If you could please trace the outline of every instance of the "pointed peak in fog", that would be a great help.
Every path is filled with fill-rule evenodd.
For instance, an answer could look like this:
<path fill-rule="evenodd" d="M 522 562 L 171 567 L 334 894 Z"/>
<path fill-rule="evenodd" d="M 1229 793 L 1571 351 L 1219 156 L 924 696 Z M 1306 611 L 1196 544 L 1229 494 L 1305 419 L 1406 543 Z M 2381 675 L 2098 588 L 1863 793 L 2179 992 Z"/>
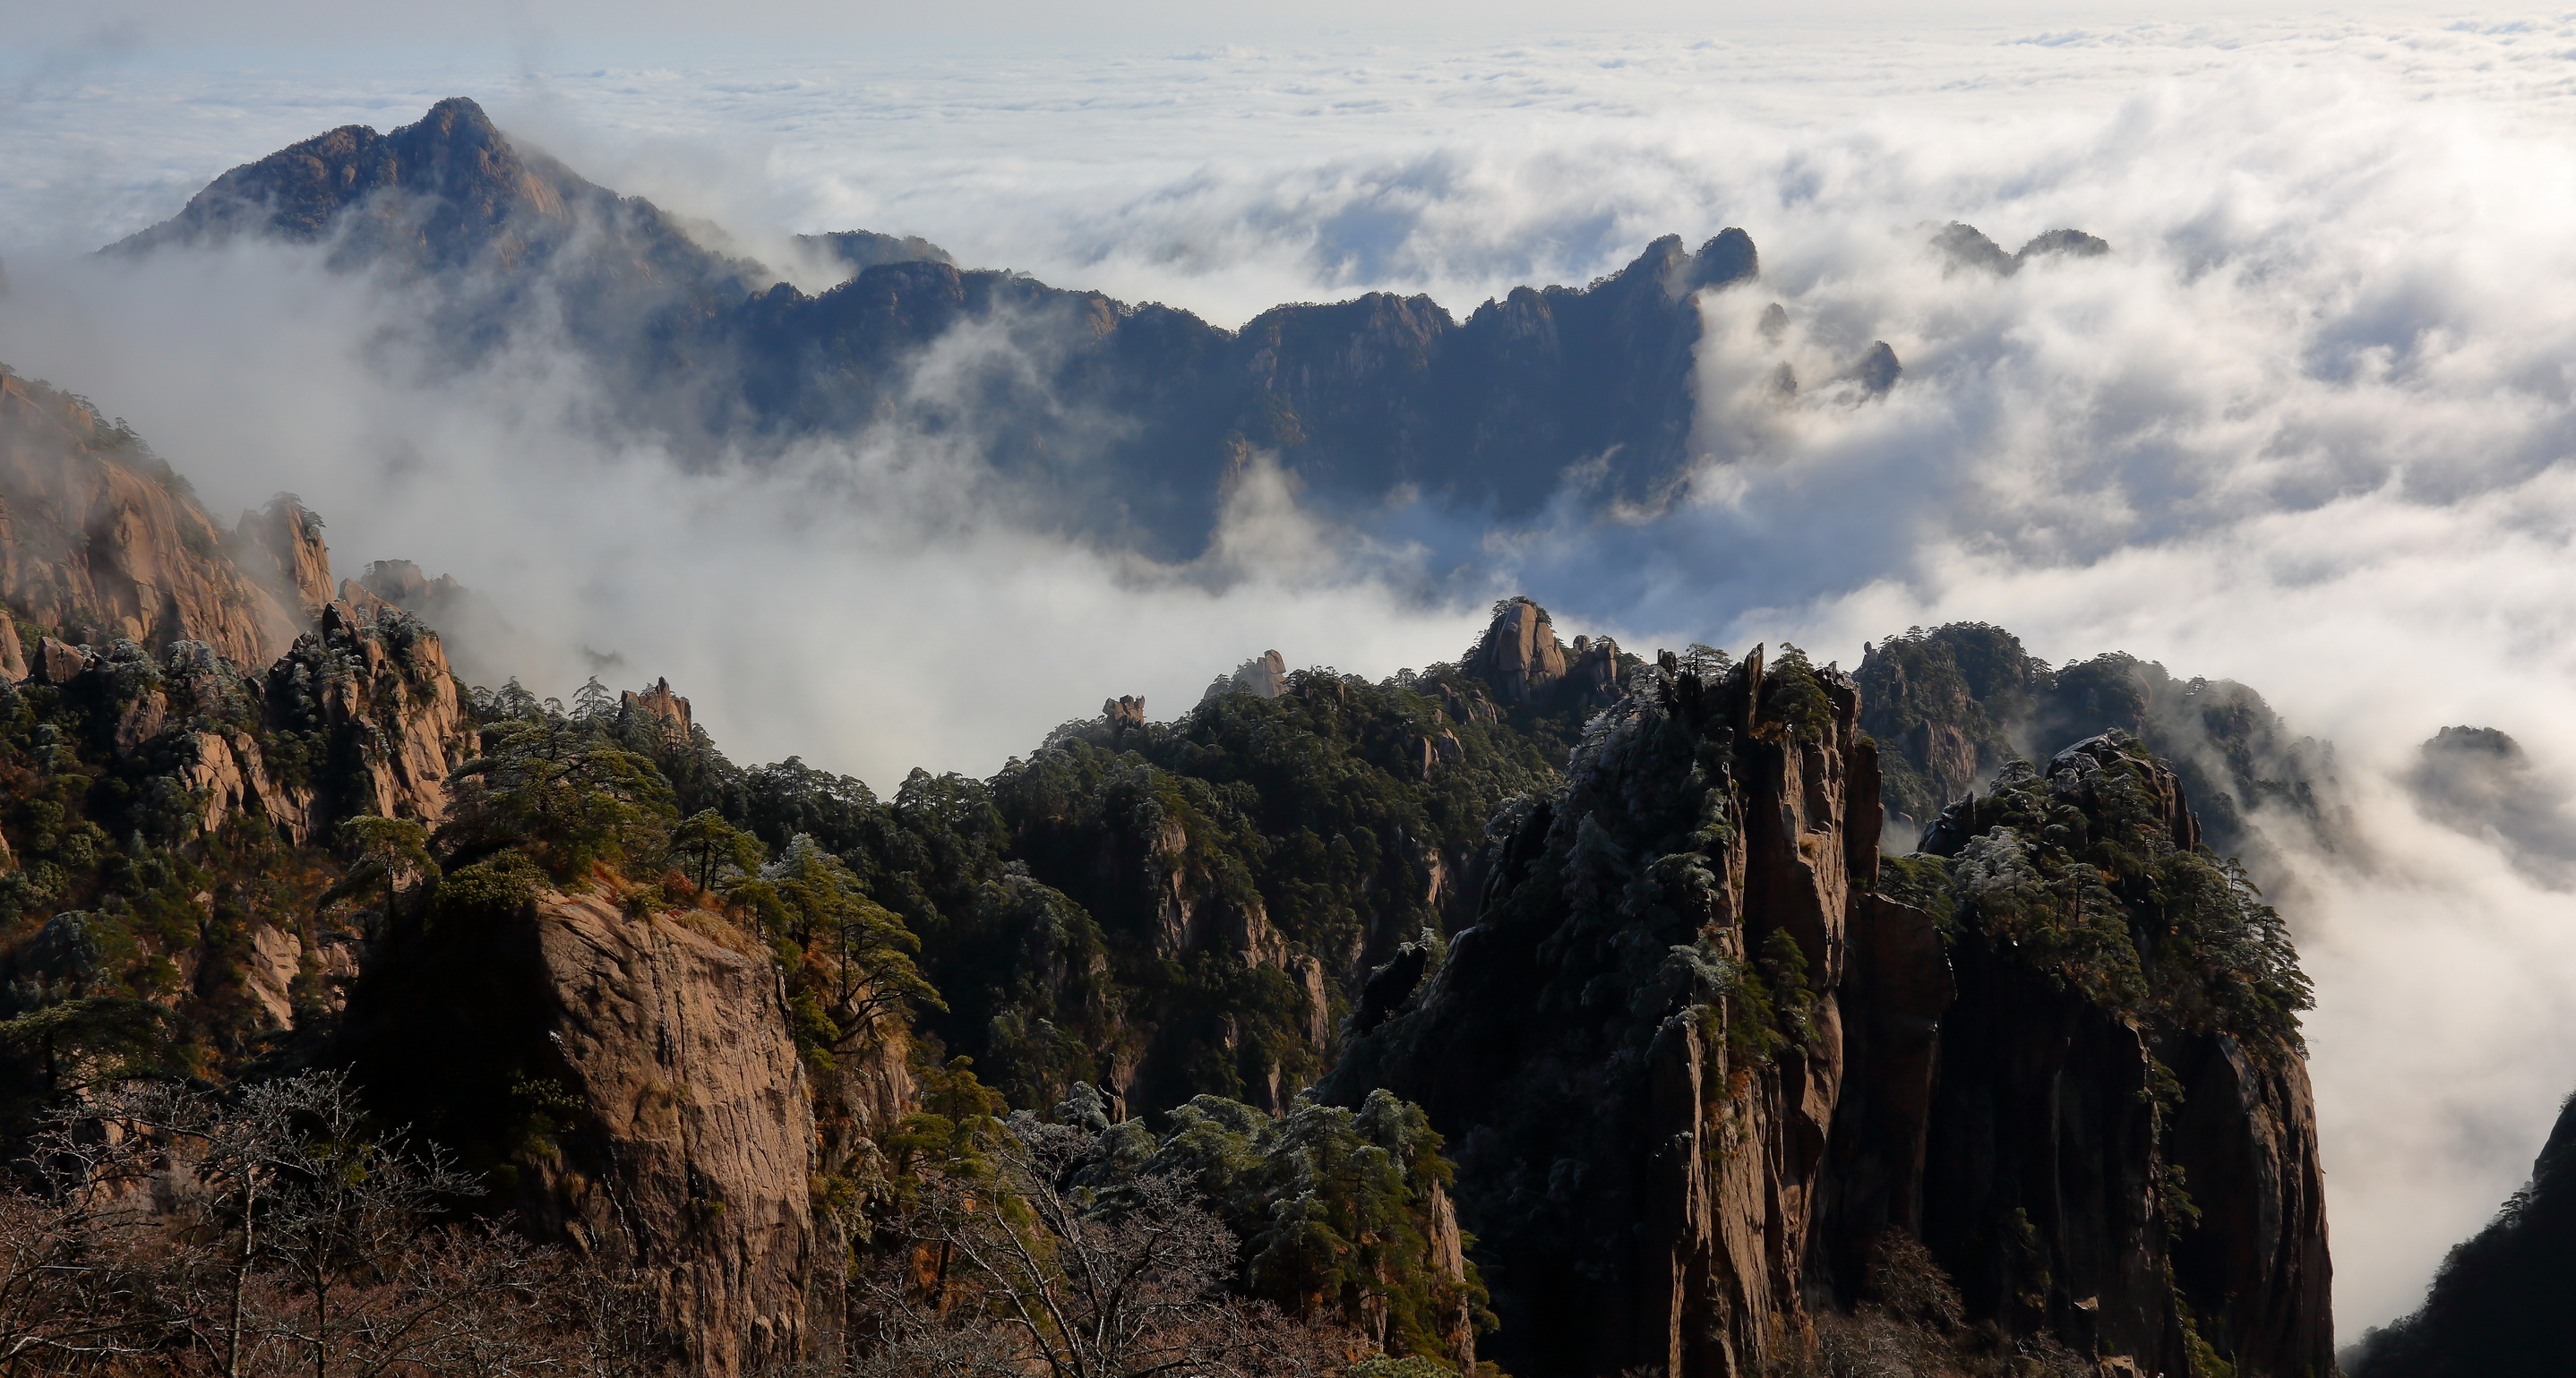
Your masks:
<path fill-rule="evenodd" d="M 432 106 L 420 120 L 383 135 L 368 125 L 345 125 L 225 172 L 194 197 L 175 217 L 110 246 L 114 252 L 136 253 L 174 246 L 225 242 L 248 232 L 301 241 L 315 241 L 343 228 L 343 216 L 392 190 L 436 203 L 409 211 L 389 206 L 375 217 L 385 250 L 406 229 L 414 252 L 432 261 L 453 259 L 506 222 L 529 218 L 563 220 L 568 196 L 598 190 L 548 159 L 533 167 L 470 98 L 451 97 Z"/>

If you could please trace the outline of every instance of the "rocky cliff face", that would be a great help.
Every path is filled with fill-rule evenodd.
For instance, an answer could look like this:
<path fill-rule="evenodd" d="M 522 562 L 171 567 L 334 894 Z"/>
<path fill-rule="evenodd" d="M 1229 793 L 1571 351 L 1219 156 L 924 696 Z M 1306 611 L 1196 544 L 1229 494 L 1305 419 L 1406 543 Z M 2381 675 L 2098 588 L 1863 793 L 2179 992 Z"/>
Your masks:
<path fill-rule="evenodd" d="M 306 781 L 317 811 L 334 818 L 366 814 L 437 822 L 446 814 L 452 772 L 472 755 L 476 739 L 436 633 L 400 613 L 371 619 L 336 601 L 324 607 L 318 630 L 302 637 L 267 673 L 265 690 L 268 719 L 278 732 L 293 735 L 312 763 Z"/>
<path fill-rule="evenodd" d="M 2178 779 L 2126 736 L 2103 736 L 2067 748 L 2041 773 L 2009 770 L 1988 798 L 1954 804 L 1926 840 L 1926 851 L 1948 856 L 1962 923 L 1951 953 L 1960 995 L 1943 1022 L 1926 1167 L 1923 1236 L 1977 1310 L 2052 1331 L 2080 1351 L 2133 1355 L 2143 1367 L 2187 1372 L 2208 1348 L 2250 1374 L 2330 1371 L 2329 1272 L 2314 1115 L 2293 1016 L 2305 997 L 2276 922 L 2238 878 L 2208 859 Z M 2079 819 L 2077 836 L 2039 841 L 2048 816 Z"/>
<path fill-rule="evenodd" d="M 1871 777 L 1849 685 L 1800 673 L 1793 688 L 1832 705 L 1799 726 L 1765 712 L 1766 678 L 1759 653 L 1722 680 L 1668 679 L 1624 702 L 1578 754 L 1562 791 L 1498 822 L 1486 911 L 1391 1019 L 1352 1042 L 1326 1087 L 1336 1097 L 1379 1083 L 1421 1103 L 1458 1153 L 1461 1215 L 1486 1248 L 1498 1311 L 1518 1321 L 1493 1342 L 1505 1366 L 1600 1374 L 1653 1365 L 1675 1375 L 1755 1372 L 1794 1351 L 1821 1168 L 1844 1070 L 1840 1019 L 1831 996 L 1847 963 L 1852 872 L 1873 862 L 1876 838 L 1848 831 L 1844 803 L 1854 776 Z M 1793 1010 L 1798 1040 L 1733 1036 L 1769 983 Z"/>
<path fill-rule="evenodd" d="M 319 618 L 325 604 L 333 600 L 334 586 L 327 547 L 320 536 L 322 521 L 292 496 L 281 494 L 258 513 L 244 511 L 236 525 L 234 550 L 244 570 L 278 597 L 283 605 L 297 611 L 305 624 Z"/>
<path fill-rule="evenodd" d="M 778 971 L 766 951 L 709 914 L 622 912 L 615 895 L 503 888 L 444 900 L 433 918 L 392 935 L 351 998 L 343 1042 L 388 1111 L 412 1119 L 477 1160 L 540 1233 L 643 1274 L 654 1283 L 661 1322 L 687 1346 L 694 1370 L 717 1375 L 758 1371 L 803 1357 L 811 1347 L 809 1299 L 822 1260 L 809 1182 L 819 1166 L 811 1084 L 790 1032 Z"/>
<path fill-rule="evenodd" d="M 130 430 L 104 422 L 83 401 L 10 374 L 0 373 L 0 604 L 17 625 L 75 643 L 127 638 L 156 649 L 186 640 L 203 643 L 240 666 L 265 664 L 291 641 L 303 619 L 234 566 L 224 537 L 186 488 Z"/>
<path fill-rule="evenodd" d="M 1766 668 L 1758 654 L 1720 674 L 1664 667 L 1590 733 L 1559 790 L 1500 820 L 1483 916 L 1412 989 L 1370 993 L 1395 1009 L 1352 1041 L 1325 1088 L 1343 1099 L 1380 1084 L 1421 1102 L 1457 1152 L 1462 1220 L 1481 1239 L 1498 1310 L 1515 1320 L 1492 1344 L 1507 1367 L 1594 1374 L 1653 1366 L 1673 1375 L 1760 1373 L 1808 1352 L 1820 1317 L 1880 1303 L 1879 1264 L 1919 1238 L 1965 1296 L 1961 1351 L 2016 1336 L 2152 1371 L 2300 1374 L 2329 1370 L 2325 1243 L 2314 1133 L 2293 1019 L 2304 994 L 2274 921 L 2203 852 L 2172 775 L 2118 744 L 2094 744 L 1997 796 L 2091 821 L 2102 866 L 2116 853 L 2186 898 L 2150 899 L 2142 889 L 2078 897 L 2104 917 L 2079 940 L 2032 918 L 2047 884 L 2086 885 L 2069 862 L 2023 855 L 2011 808 L 1962 806 L 1947 820 L 1956 862 L 1910 861 L 1879 885 L 1877 765 L 1853 683 L 1790 658 Z M 2211 994 L 2231 980 L 2261 996 L 2223 1005 Z"/>

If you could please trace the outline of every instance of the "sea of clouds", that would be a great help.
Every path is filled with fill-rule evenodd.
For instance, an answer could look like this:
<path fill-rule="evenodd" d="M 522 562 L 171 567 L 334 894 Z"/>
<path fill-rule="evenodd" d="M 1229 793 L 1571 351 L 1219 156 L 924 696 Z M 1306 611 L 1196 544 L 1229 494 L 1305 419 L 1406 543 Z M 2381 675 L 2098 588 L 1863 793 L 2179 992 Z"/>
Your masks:
<path fill-rule="evenodd" d="M 223 511 L 290 488 L 323 513 L 340 567 L 404 556 L 489 594 L 518 628 L 530 682 L 563 693 L 603 655 L 611 680 L 668 675 L 738 760 L 799 753 L 890 789 L 911 765 L 984 772 L 1111 694 L 1143 692 L 1158 717 L 1185 708 L 1212 674 L 1261 649 L 1377 675 L 1459 653 L 1495 593 L 1533 592 L 1568 630 L 1612 630 L 1632 647 L 1790 639 L 1848 665 L 1867 638 L 1956 618 L 2000 623 L 2058 662 L 2112 648 L 2257 686 L 2299 731 L 2331 741 L 2354 825 L 2337 853 L 2299 852 L 2294 920 L 2320 1002 L 2308 1026 L 2326 1145 L 2343 1334 L 2410 1309 L 2437 1261 L 2516 1185 L 2576 1073 L 2576 905 L 2545 825 L 2502 840 L 2434 822 L 2402 786 L 2422 741 L 2447 723 L 2502 727 L 2529 748 L 2541 778 L 2576 781 L 2576 463 L 2575 23 L 2343 18 L 2069 31 L 1864 29 L 1374 43 L 1336 37 L 1168 53 L 1130 44 L 1011 50 L 907 38 L 853 56 L 798 54 L 607 66 L 388 61 L 264 69 L 98 53 L 28 72 L 0 124 L 0 358 L 128 416 Z M 1240 485 L 1210 554 L 1179 567 L 1037 534 L 967 440 L 891 429 L 766 466 L 683 467 L 583 429 L 591 384 L 565 353 L 523 338 L 469 377 L 422 384 L 401 291 L 327 276 L 303 253 L 259 247 L 126 269 L 76 255 L 167 215 L 217 171 L 338 123 L 399 124 L 457 93 L 596 180 L 706 221 L 707 237 L 785 266 L 788 233 L 850 227 L 926 235 L 968 263 L 1190 308 L 1230 327 L 1275 302 L 1425 291 L 1459 314 L 1521 282 L 1582 282 L 1620 266 L 1656 235 L 1744 227 L 1763 252 L 1762 282 L 1712 297 L 1700 367 L 1705 469 L 1686 496 L 1650 511 L 1606 511 L 1575 482 L 1544 520 L 1511 529 L 1414 505 L 1326 522 L 1272 472 Z M 2005 244 L 2068 225 L 2106 237 L 2108 257 L 2041 261 L 2010 277 L 1953 269 L 1926 248 L 1930 228 L 1956 218 Z M 1875 339 L 1906 369 L 1884 401 L 1858 403 L 1831 375 Z M 1782 360 L 1811 386 L 1784 406 L 1767 385 Z M 1754 328 L 1773 301 L 1792 322 L 1776 344 Z"/>

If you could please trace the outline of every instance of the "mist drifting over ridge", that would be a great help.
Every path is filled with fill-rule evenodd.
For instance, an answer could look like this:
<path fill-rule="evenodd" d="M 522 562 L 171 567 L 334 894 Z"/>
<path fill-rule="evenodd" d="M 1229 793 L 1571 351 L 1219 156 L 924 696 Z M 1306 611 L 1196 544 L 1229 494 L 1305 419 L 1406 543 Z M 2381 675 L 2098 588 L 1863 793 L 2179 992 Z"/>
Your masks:
<path fill-rule="evenodd" d="M 2334 741 L 2362 845 L 2305 861 L 2296 924 L 2321 1000 L 2311 1024 L 2348 1333 L 2408 1307 L 2433 1263 L 2517 1182 L 2576 1066 L 2569 895 L 2503 860 L 2495 840 L 2426 819 L 2400 784 L 2421 741 L 2453 722 L 2504 728 L 2556 779 L 2576 768 L 2565 556 L 2575 526 L 2565 292 L 2576 148 L 2528 123 L 2548 34 L 2342 24 L 2236 44 L 2159 30 L 1898 50 L 1847 37 L 1762 52 L 1582 40 L 1510 51 L 1241 53 L 1024 63 L 895 85 L 840 74 L 603 73 L 505 89 L 494 116 L 605 184 L 720 223 L 759 256 L 793 228 L 922 232 L 968 261 L 1199 310 L 1229 327 L 1275 301 L 1425 290 L 1462 316 L 1482 294 L 1612 272 L 1654 236 L 1744 225 L 1763 250 L 1761 282 L 1711 299 L 1699 369 L 1707 469 L 1667 505 L 1615 509 L 1584 501 L 1583 474 L 1543 519 L 1506 528 L 1418 503 L 1332 518 L 1304 507 L 1292 476 L 1249 469 L 1208 556 L 1181 568 L 1047 534 L 965 437 L 887 430 L 766 465 L 691 466 L 596 434 L 594 379 L 535 331 L 466 375 L 426 383 L 405 288 L 327 276 L 310 255 L 264 247 L 127 269 L 72 254 L 165 215 L 212 172 L 351 117 L 390 128 L 448 90 L 347 78 L 333 114 L 236 93 L 274 131 L 226 144 L 188 126 L 160 153 L 140 85 L 22 103 L 36 147 L 13 156 L 0 355 L 129 417 L 222 511 L 292 488 L 325 515 L 342 561 L 409 557 L 497 597 L 536 644 L 608 651 L 695 694 L 703 720 L 745 758 L 801 753 L 889 786 L 912 764 L 983 771 L 1111 692 L 1178 712 L 1211 674 L 1265 647 L 1374 674 L 1459 653 L 1487 596 L 1526 588 L 1571 629 L 1611 630 L 1632 646 L 1787 638 L 1848 664 L 1865 638 L 1957 617 L 2001 623 L 2055 661 L 2115 648 L 2258 686 L 2298 729 Z M 1999 277 L 1951 268 L 1925 242 L 1954 218 L 2010 244 L 2066 224 L 2104 236 L 2114 253 Z M 1760 387 L 1777 361 L 1816 383 L 1879 338 L 1906 368 L 1886 399 L 1774 401 Z M 147 169 L 81 185 L 27 173 L 75 158 Z M 2109 74 L 2117 97 L 2061 112 L 2077 83 Z M 99 228 L 75 244 L 47 239 L 36 218 Z M 932 391 L 975 340 L 915 375 Z M 1790 323 L 1777 343 L 1757 323 L 1776 300 Z"/>

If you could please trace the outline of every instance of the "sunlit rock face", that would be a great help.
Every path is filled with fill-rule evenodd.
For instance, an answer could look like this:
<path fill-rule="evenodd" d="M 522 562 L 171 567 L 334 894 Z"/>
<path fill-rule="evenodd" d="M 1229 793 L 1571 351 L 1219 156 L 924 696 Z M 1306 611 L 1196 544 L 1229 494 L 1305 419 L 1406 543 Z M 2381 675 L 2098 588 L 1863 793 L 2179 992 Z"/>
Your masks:
<path fill-rule="evenodd" d="M 83 400 L 0 371 L 0 610 L 19 623 L 75 645 L 125 639 L 158 649 L 183 641 L 204 643 L 237 666 L 263 665 L 286 648 L 304 619 L 231 559 L 228 540 L 187 489 L 132 431 L 103 420 Z M 20 678 L 27 668 L 20 647 L 0 652 Z"/>

